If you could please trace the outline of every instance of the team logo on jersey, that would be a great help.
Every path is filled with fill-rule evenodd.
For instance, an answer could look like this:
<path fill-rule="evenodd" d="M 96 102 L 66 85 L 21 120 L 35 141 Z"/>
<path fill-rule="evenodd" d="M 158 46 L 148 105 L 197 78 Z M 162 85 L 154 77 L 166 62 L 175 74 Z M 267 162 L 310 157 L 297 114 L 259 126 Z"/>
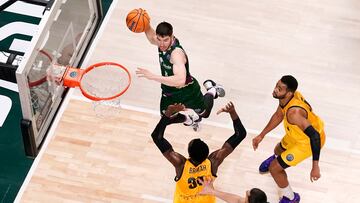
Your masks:
<path fill-rule="evenodd" d="M 167 54 L 165 55 L 166 59 L 170 61 L 171 55 L 172 54 Z"/>
<path fill-rule="evenodd" d="M 294 160 L 294 156 L 292 154 L 288 154 L 286 157 L 287 161 L 293 161 Z"/>
<path fill-rule="evenodd" d="M 163 67 L 168 70 L 171 70 L 173 68 L 171 66 L 164 63 L 162 63 L 162 67 Z"/>

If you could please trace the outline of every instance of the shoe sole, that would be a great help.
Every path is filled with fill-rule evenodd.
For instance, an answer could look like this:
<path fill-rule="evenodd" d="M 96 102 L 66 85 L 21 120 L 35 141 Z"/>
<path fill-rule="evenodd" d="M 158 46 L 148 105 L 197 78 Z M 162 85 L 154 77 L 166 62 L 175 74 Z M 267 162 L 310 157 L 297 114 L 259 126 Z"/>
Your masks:
<path fill-rule="evenodd" d="M 264 172 L 259 171 L 259 174 L 263 175 L 266 174 L 270 173 L 270 171 Z"/>
<path fill-rule="evenodd" d="M 218 96 L 220 97 L 224 97 L 225 95 L 225 91 L 223 87 L 219 85 L 218 85 L 214 88 L 216 88 Z"/>

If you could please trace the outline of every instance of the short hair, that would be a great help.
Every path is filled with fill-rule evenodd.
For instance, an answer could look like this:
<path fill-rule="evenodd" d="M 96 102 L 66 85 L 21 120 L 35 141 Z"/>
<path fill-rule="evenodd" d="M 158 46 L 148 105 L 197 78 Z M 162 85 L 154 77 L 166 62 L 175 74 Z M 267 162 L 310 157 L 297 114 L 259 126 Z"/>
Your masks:
<path fill-rule="evenodd" d="M 199 139 L 194 139 L 189 143 L 188 148 L 189 157 L 193 160 L 199 163 L 201 163 L 208 157 L 209 153 L 209 148 L 207 144 L 200 139 L 198 138 Z"/>
<path fill-rule="evenodd" d="M 252 188 L 250 191 L 250 195 L 248 197 L 248 202 L 251 203 L 267 203 L 267 197 L 265 193 L 265 192 L 260 189 L 256 188 Z"/>
<path fill-rule="evenodd" d="M 172 36 L 173 32 L 173 28 L 171 24 L 167 22 L 163 21 L 164 22 L 159 23 L 156 29 L 156 34 L 162 37 L 171 36 Z"/>
<path fill-rule="evenodd" d="M 287 90 L 288 88 L 291 92 L 295 92 L 298 86 L 298 82 L 297 81 L 293 76 L 289 75 L 284 75 L 286 76 L 282 76 L 281 81 L 283 83 L 287 86 Z"/>

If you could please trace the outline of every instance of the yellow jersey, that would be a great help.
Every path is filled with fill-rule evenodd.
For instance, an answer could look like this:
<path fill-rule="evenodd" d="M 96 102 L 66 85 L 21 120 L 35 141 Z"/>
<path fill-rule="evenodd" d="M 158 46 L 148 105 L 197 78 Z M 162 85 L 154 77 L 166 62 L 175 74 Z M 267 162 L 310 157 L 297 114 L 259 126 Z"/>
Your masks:
<path fill-rule="evenodd" d="M 215 178 L 216 176 L 212 174 L 211 169 L 211 163 L 209 159 L 207 159 L 197 166 L 195 166 L 188 160 L 185 162 L 181 177 L 179 179 L 175 178 L 176 183 L 176 187 L 174 197 L 174 203 L 212 203 L 216 202 L 215 200 L 215 196 L 211 195 L 197 195 L 202 189 L 203 187 L 199 180 L 200 179 L 204 180 L 204 178 Z"/>
<path fill-rule="evenodd" d="M 296 125 L 290 124 L 287 119 L 287 113 L 290 108 L 295 107 L 299 107 L 303 109 L 307 112 L 307 118 L 308 120 L 314 128 L 318 131 L 320 135 L 321 142 L 322 146 L 325 140 L 324 125 L 324 124 L 322 120 L 314 113 L 313 114 L 312 108 L 310 105 L 301 94 L 300 92 L 296 91 L 294 94 L 293 98 L 283 107 L 280 106 L 282 110 L 284 117 L 283 121 L 285 130 L 287 135 L 295 141 L 295 139 L 297 143 L 310 144 L 310 140 L 308 136 Z"/>

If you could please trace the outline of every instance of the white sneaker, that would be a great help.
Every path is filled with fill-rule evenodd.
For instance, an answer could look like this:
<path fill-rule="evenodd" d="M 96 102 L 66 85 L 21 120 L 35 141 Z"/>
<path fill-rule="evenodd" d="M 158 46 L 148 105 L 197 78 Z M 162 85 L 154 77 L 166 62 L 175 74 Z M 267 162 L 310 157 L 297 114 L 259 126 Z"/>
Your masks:
<path fill-rule="evenodd" d="M 199 125 L 202 119 L 201 118 L 193 109 L 187 109 L 183 111 L 178 112 L 181 114 L 185 115 L 187 118 L 187 122 L 186 120 L 183 124 L 186 126 L 191 126 L 195 132 L 199 131 L 200 127 L 200 125 Z"/>
<path fill-rule="evenodd" d="M 216 91 L 215 99 L 219 97 L 224 97 L 225 95 L 225 90 L 222 85 L 218 84 L 217 84 L 213 81 L 209 79 L 205 81 L 204 82 L 203 84 L 206 89 L 207 90 L 208 90 L 213 87 L 215 87 Z"/>

